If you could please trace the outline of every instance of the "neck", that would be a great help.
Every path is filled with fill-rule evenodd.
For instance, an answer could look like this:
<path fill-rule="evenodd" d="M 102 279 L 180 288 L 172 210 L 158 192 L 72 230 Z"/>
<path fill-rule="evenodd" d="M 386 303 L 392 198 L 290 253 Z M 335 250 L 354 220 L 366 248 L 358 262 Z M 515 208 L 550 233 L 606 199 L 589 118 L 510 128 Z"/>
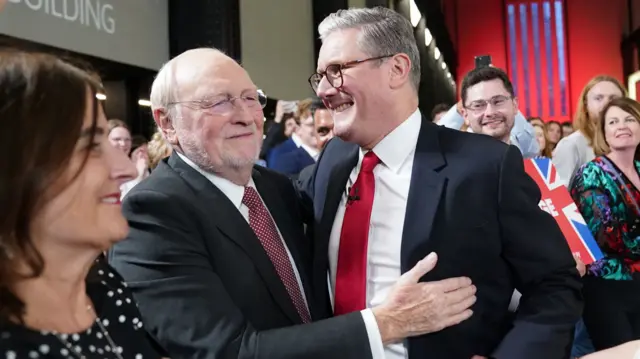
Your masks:
<path fill-rule="evenodd" d="M 635 165 L 634 166 L 635 149 L 632 148 L 628 149 L 611 151 L 607 156 L 623 171 L 633 169 Z"/>
<path fill-rule="evenodd" d="M 406 101 L 392 101 L 388 111 L 381 115 L 382 122 L 378 124 L 377 136 L 361 145 L 360 143 L 360 147 L 366 150 L 372 150 L 380 141 L 411 116 L 418 108 L 418 101 L 415 94 L 411 96 L 412 100 L 407 103 Z"/>
<path fill-rule="evenodd" d="M 253 169 L 253 165 L 249 166 L 245 166 L 241 168 L 231 168 L 216 172 L 216 175 L 226 179 L 235 184 L 239 186 L 247 186 L 250 180 L 252 173 Z"/>
<path fill-rule="evenodd" d="M 25 303 L 25 323 L 34 328 L 53 330 L 68 330 L 78 326 L 82 327 L 87 314 L 87 307 L 92 304 L 86 293 L 85 278 L 101 251 L 93 248 L 70 248 L 57 245 L 43 245 L 38 249 L 42 256 L 44 265 L 43 273 L 36 278 L 23 280 L 17 283 L 11 290 Z M 55 243 L 57 240 L 43 240 L 35 243 Z"/>

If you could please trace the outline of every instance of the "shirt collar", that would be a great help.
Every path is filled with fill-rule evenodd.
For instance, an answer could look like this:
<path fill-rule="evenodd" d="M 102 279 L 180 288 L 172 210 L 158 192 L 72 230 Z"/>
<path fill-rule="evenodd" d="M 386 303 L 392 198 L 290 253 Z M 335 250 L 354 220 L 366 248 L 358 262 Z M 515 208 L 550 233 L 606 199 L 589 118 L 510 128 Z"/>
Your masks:
<path fill-rule="evenodd" d="M 200 173 L 222 192 L 233 204 L 236 208 L 240 208 L 244 194 L 244 187 L 236 184 L 226 179 L 212 173 L 204 171 L 184 155 L 178 152 L 176 152 L 179 157 L 192 168 Z M 251 177 L 247 186 L 255 188 L 255 183 Z"/>
<path fill-rule="evenodd" d="M 292 133 L 290 137 L 293 142 L 295 143 L 296 147 L 300 147 L 302 143 L 302 142 L 300 138 L 296 133 Z"/>
<path fill-rule="evenodd" d="M 373 148 L 373 152 L 376 154 L 383 164 L 397 174 L 401 167 L 411 153 L 415 150 L 422 122 L 422 116 L 418 108 L 414 113 L 409 116 L 409 118 L 402 123 L 387 135 Z M 362 150 L 359 156 L 359 163 L 361 163 L 366 151 Z"/>

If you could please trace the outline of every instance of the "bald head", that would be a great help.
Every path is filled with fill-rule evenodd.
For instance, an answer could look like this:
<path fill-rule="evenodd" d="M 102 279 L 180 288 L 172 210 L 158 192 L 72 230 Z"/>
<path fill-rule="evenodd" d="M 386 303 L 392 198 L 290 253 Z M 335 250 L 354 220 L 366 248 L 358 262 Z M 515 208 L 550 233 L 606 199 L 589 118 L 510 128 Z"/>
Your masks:
<path fill-rule="evenodd" d="M 181 93 L 188 89 L 192 89 L 199 81 L 206 72 L 223 67 L 230 68 L 236 67 L 244 72 L 244 71 L 235 61 L 219 50 L 211 48 L 199 48 L 186 51 L 172 59 L 163 66 L 158 73 L 152 85 L 150 99 L 153 111 L 166 108 L 171 102 L 183 101 Z"/>
<path fill-rule="evenodd" d="M 261 147 L 264 114 L 262 110 L 267 100 L 257 88 L 245 70 L 235 61 L 218 50 L 207 48 L 201 48 L 187 51 L 176 57 L 162 67 L 152 85 L 151 98 L 154 119 L 165 137 L 175 150 L 182 153 L 203 170 L 217 174 L 243 186 L 250 176 L 253 165 L 257 158 Z"/>

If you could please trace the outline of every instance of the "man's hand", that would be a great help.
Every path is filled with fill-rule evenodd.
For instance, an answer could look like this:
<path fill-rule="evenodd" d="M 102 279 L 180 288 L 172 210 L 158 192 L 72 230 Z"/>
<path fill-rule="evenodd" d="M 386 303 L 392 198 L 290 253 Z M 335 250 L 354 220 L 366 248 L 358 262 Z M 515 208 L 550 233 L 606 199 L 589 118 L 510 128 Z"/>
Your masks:
<path fill-rule="evenodd" d="M 476 287 L 472 285 L 471 280 L 465 277 L 452 278 L 434 282 L 419 282 L 420 278 L 433 269 L 438 261 L 436 253 L 431 253 L 402 276 L 391 290 L 385 302 L 380 306 L 373 308 L 373 313 L 377 321 L 383 344 L 386 345 L 400 341 L 405 338 L 438 331 L 457 324 L 471 317 L 472 312 L 469 308 L 476 302 Z"/>

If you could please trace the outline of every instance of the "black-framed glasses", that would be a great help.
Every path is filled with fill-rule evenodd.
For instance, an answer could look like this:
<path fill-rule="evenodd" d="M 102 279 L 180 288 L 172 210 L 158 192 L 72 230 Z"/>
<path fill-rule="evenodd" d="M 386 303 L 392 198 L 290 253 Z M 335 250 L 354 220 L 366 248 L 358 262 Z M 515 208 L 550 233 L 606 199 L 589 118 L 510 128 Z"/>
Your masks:
<path fill-rule="evenodd" d="M 480 100 L 474 101 L 469 104 L 464 106 L 467 109 L 473 112 L 484 112 L 490 103 L 493 107 L 499 109 L 504 108 L 512 98 L 511 96 L 498 95 L 493 97 L 488 100 Z"/>
<path fill-rule="evenodd" d="M 267 96 L 262 90 L 258 90 L 254 92 L 249 93 L 236 97 L 228 95 L 222 95 L 204 98 L 199 100 L 183 101 L 169 102 L 167 106 L 182 104 L 201 110 L 205 110 L 217 115 L 225 115 L 230 113 L 236 108 L 236 100 L 241 100 L 244 105 L 248 108 L 254 110 L 264 109 L 267 103 Z"/>
<path fill-rule="evenodd" d="M 325 75 L 331 86 L 337 89 L 341 88 L 343 84 L 343 75 L 342 71 L 345 69 L 350 68 L 363 63 L 376 60 L 380 60 L 394 56 L 395 55 L 383 55 L 364 59 L 351 61 L 340 64 L 331 64 L 326 67 L 325 71 L 312 74 L 308 80 L 314 92 L 317 92 L 317 88 Z"/>

